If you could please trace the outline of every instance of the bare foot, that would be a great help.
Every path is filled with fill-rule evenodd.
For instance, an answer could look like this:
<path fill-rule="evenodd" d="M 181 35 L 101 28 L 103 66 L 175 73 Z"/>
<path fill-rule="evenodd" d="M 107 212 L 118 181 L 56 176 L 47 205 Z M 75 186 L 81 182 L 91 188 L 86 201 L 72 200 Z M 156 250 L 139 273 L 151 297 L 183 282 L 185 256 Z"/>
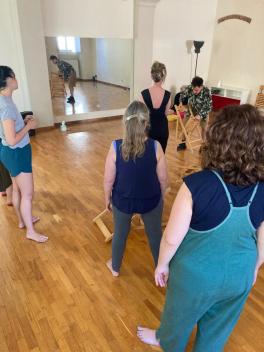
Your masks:
<path fill-rule="evenodd" d="M 143 343 L 148 344 L 154 346 L 160 346 L 159 342 L 156 337 L 156 330 L 153 330 L 151 329 L 138 326 L 137 331 L 137 335 L 138 337 Z"/>
<path fill-rule="evenodd" d="M 48 239 L 48 237 L 37 233 L 33 233 L 31 234 L 27 234 L 26 237 L 27 239 L 35 241 L 39 243 L 43 243 L 47 241 Z"/>
<path fill-rule="evenodd" d="M 106 264 L 106 265 L 111 272 L 114 277 L 118 277 L 119 276 L 119 272 L 114 271 L 112 267 L 112 259 L 109 259 Z"/>
<path fill-rule="evenodd" d="M 40 218 L 37 216 L 33 216 L 32 219 L 33 224 L 34 224 L 39 221 L 40 221 Z M 22 229 L 26 226 L 25 225 L 24 222 L 20 222 L 19 224 L 19 228 Z"/>

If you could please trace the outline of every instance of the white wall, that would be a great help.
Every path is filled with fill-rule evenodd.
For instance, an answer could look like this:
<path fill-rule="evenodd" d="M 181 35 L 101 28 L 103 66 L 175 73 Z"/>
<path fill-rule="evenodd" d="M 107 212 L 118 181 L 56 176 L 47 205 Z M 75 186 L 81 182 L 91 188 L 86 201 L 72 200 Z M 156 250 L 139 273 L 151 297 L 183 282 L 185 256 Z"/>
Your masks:
<path fill-rule="evenodd" d="M 138 99 L 142 90 L 149 86 L 151 82 L 150 75 L 150 71 L 151 65 L 153 61 L 153 39 L 154 15 L 156 4 L 159 0 L 153 0 L 149 1 L 141 0 L 136 0 L 136 5 L 134 11 L 134 68 L 133 91 L 133 98 Z"/>
<path fill-rule="evenodd" d="M 214 37 L 212 54 L 208 79 L 211 85 L 216 85 L 220 79 L 223 85 L 233 86 L 251 89 L 251 95 L 250 102 L 254 104 L 256 95 L 259 85 L 264 84 L 264 45 L 263 41 L 264 25 L 264 0 L 253 0 L 249 1 L 245 0 L 222 0 L 218 2 L 217 14 L 217 18 L 228 15 L 235 14 L 241 14 L 252 18 L 251 24 L 237 20 L 229 20 L 216 25 Z"/>
<path fill-rule="evenodd" d="M 195 55 L 187 52 L 186 41 L 201 40 L 206 41 L 199 56 L 197 74 L 207 80 L 212 45 L 212 41 L 216 17 L 217 0 L 162 0 L 157 4 L 155 13 L 154 24 L 153 61 L 157 60 L 162 62 L 166 65 L 168 74 L 165 85 L 166 89 L 176 89 L 178 91 L 181 85 L 189 83 L 194 74 Z M 149 72 L 144 73 L 149 75 Z"/>
<path fill-rule="evenodd" d="M 19 23 L 16 0 L 0 0 L 1 17 L 0 26 L 0 64 L 3 65 L 10 66 L 14 71 L 17 77 L 19 85 L 19 89 L 14 93 L 14 100 L 18 107 L 20 111 L 30 109 L 30 102 L 28 89 L 27 84 L 27 80 L 24 63 L 24 59 L 21 39 Z"/>
<path fill-rule="evenodd" d="M 83 79 L 92 79 L 92 76 L 96 74 L 96 40 L 92 38 L 81 38 L 81 52 L 79 56 L 80 70 L 80 77 Z"/>
<path fill-rule="evenodd" d="M 92 38 L 100 37 L 127 38 L 132 38 L 133 34 L 133 0 L 77 0 L 71 1 L 67 0 L 41 0 L 42 2 L 44 25 L 44 30 L 45 36 L 54 37 L 52 36 L 67 35 Z"/>
<path fill-rule="evenodd" d="M 53 124 L 53 115 L 51 106 L 47 67 L 43 31 L 40 4 L 40 0 L 0 0 L 1 17 L 0 28 L 0 63 L 11 67 L 14 71 L 18 79 L 19 88 L 14 94 L 14 100 L 20 111 L 27 110 L 33 110 L 39 121 L 39 127 L 47 126 Z"/>
<path fill-rule="evenodd" d="M 53 124 L 53 114 L 52 110 L 50 92 L 47 63 L 46 58 L 46 51 L 44 37 L 40 0 L 17 0 L 22 44 L 27 81 L 30 98 L 30 108 L 38 119 L 39 121 L 39 127 L 49 126 Z"/>
<path fill-rule="evenodd" d="M 57 66 L 52 63 L 49 59 L 50 56 L 53 55 L 58 56 L 58 51 L 56 38 L 54 37 L 45 37 L 46 55 L 47 62 L 48 64 L 48 68 L 49 72 L 57 72 L 58 70 Z"/>
<path fill-rule="evenodd" d="M 99 39 L 96 39 L 96 72 L 98 80 L 127 87 L 131 87 L 131 78 L 133 70 L 132 53 L 132 40 L 122 39 L 108 39 L 103 38 Z"/>

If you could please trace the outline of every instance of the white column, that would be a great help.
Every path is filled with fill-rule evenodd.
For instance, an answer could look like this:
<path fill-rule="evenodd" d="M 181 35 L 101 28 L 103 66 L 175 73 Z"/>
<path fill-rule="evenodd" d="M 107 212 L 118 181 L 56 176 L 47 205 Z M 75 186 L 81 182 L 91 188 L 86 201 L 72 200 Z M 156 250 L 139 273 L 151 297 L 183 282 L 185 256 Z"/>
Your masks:
<path fill-rule="evenodd" d="M 27 84 L 30 100 L 30 108 L 38 119 L 39 123 L 39 127 L 50 126 L 54 124 L 53 116 L 50 93 L 48 69 L 42 16 L 40 0 L 17 0 L 18 20 L 19 18 L 21 40 L 25 69 L 27 80 Z"/>
<path fill-rule="evenodd" d="M 14 100 L 19 110 L 26 110 L 30 108 L 30 102 L 27 83 L 22 45 L 19 21 L 18 13 L 17 8 L 17 0 L 0 0 L 1 18 L 0 29 L 0 65 L 10 66 L 14 71 L 18 80 L 19 84 L 19 89 L 15 92 L 14 96 Z"/>
<path fill-rule="evenodd" d="M 145 88 L 149 87 L 151 83 L 150 71 L 153 59 L 153 33 L 154 15 L 156 4 L 161 0 L 135 0 L 134 21 L 134 79 L 133 85 L 134 99 L 138 99 L 141 91 Z"/>

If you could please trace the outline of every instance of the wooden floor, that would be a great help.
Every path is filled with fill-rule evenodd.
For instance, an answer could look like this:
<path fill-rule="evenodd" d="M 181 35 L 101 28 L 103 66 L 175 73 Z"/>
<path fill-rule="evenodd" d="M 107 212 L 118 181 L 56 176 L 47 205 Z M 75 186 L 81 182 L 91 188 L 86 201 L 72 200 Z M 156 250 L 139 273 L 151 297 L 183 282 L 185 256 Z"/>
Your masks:
<path fill-rule="evenodd" d="M 32 140 L 33 148 L 33 158 L 36 192 L 34 205 L 35 213 L 41 217 L 41 221 L 37 224 L 37 229 L 50 236 L 49 242 L 41 245 L 24 239 L 24 231 L 17 228 L 16 218 L 12 209 L 5 206 L 2 199 L 0 205 L 0 352 L 58 352 L 146 352 L 156 350 L 140 343 L 136 337 L 136 326 L 140 324 L 157 328 L 164 301 L 164 290 L 155 287 L 153 280 L 153 264 L 143 231 L 132 232 L 129 239 L 120 277 L 116 279 L 111 276 L 104 264 L 111 254 L 111 245 L 105 243 L 102 235 L 91 220 L 105 207 L 102 186 L 105 157 L 112 139 L 120 137 L 122 129 L 120 120 L 113 120 L 72 125 L 67 135 L 55 130 L 38 133 Z M 262 352 L 264 348 L 264 275 L 263 270 L 250 296 L 243 314 L 225 350 L 229 352 Z M 180 165 L 198 163 L 198 153 L 191 155 L 187 152 L 175 153 L 174 134 L 172 129 L 167 155 L 169 170 L 171 191 L 166 200 L 164 219 L 167 219 L 172 202 L 176 194 L 179 184 L 177 177 Z M 192 341 L 186 350 L 191 351 Z"/>
<path fill-rule="evenodd" d="M 67 98 L 69 95 L 69 90 L 67 84 L 66 85 L 67 97 L 57 97 L 52 98 L 53 112 L 55 116 L 69 115 L 86 113 L 96 111 L 113 110 L 125 108 L 129 104 L 130 96 L 130 90 L 120 87 L 104 84 L 99 82 L 83 81 L 77 81 L 74 93 L 75 99 L 76 100 L 75 104 L 71 104 L 67 103 Z"/>

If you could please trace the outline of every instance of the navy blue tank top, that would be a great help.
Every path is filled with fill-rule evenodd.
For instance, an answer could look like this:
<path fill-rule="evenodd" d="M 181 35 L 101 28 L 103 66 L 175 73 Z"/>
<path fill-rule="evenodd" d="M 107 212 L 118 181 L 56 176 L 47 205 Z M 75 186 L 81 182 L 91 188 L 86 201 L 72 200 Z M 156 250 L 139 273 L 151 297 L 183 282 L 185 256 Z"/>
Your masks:
<path fill-rule="evenodd" d="M 131 159 L 125 161 L 122 156 L 121 149 L 122 139 L 114 141 L 116 153 L 116 178 L 113 186 L 112 195 L 112 202 L 114 206 L 122 212 L 129 214 L 136 213 L 142 214 L 153 210 L 159 203 L 161 196 L 161 189 L 156 170 L 157 164 L 155 141 L 151 139 L 147 139 L 145 143 L 145 152 L 141 157 L 137 157 L 135 160 Z"/>
<path fill-rule="evenodd" d="M 221 183 L 215 174 L 209 170 L 203 170 L 185 177 L 184 176 L 184 181 L 192 195 L 193 205 L 193 212 L 190 227 L 196 230 L 203 231 L 213 228 L 222 222 L 228 215 L 230 207 L 225 191 Z M 249 209 L 249 213 L 250 219 L 254 227 L 257 229 L 264 220 L 264 183 L 259 181 L 258 189 Z M 225 183 L 230 194 L 231 195 L 232 203 L 235 207 L 242 207 L 248 204 L 249 201 L 255 186 L 255 184 L 247 186 L 242 186 Z"/>

